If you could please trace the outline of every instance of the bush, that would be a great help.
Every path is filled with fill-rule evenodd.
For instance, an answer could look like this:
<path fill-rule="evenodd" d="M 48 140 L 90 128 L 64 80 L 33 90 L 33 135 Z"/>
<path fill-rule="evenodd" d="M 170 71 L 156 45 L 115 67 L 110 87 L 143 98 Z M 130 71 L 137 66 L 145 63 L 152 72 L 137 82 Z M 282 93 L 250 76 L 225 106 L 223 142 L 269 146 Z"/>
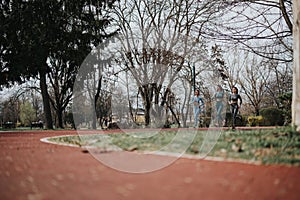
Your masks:
<path fill-rule="evenodd" d="M 258 126 L 262 124 L 263 120 L 263 116 L 248 116 L 248 119 L 247 120 L 249 125 L 252 126 Z"/>
<path fill-rule="evenodd" d="M 263 121 L 262 125 L 271 126 L 282 126 L 284 123 L 284 118 L 283 111 L 280 110 L 274 107 L 268 107 L 270 108 L 261 109 L 260 113 L 264 120 Z"/>

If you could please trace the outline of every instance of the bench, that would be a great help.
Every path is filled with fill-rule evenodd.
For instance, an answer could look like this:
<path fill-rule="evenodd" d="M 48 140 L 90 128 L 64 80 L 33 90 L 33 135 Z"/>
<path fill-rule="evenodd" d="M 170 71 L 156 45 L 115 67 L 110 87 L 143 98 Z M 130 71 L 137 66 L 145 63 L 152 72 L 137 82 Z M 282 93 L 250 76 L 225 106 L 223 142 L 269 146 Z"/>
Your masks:
<path fill-rule="evenodd" d="M 11 129 L 16 127 L 15 124 L 15 123 L 8 121 L 7 123 L 6 121 L 3 125 L 3 128 L 7 129 Z"/>
<path fill-rule="evenodd" d="M 41 128 L 42 130 L 43 126 L 43 122 L 39 121 L 40 122 L 31 122 L 31 129 L 34 128 Z"/>

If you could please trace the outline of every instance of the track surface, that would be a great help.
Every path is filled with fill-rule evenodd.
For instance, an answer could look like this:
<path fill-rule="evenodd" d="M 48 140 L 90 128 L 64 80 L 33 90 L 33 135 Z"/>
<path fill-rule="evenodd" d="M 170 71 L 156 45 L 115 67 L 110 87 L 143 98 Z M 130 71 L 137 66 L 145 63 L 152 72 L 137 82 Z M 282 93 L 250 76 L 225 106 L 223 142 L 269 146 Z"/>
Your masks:
<path fill-rule="evenodd" d="M 79 148 L 55 145 L 41 142 L 41 138 L 63 135 L 75 135 L 76 131 L 25 131 L 21 132 L 0 132 L 0 200 L 16 200 L 20 199 L 37 200 L 61 200 L 76 199 L 95 200 L 99 199 L 108 200 L 128 199 L 159 200 L 163 199 L 174 200 L 203 200 L 230 199 L 268 199 L 273 200 L 277 199 L 292 200 L 300 199 L 300 168 L 296 167 L 273 165 L 266 166 L 249 164 L 211 161 L 195 159 L 181 158 L 169 166 L 155 172 L 139 174 L 126 173 L 114 170 L 104 165 L 88 153 Z"/>

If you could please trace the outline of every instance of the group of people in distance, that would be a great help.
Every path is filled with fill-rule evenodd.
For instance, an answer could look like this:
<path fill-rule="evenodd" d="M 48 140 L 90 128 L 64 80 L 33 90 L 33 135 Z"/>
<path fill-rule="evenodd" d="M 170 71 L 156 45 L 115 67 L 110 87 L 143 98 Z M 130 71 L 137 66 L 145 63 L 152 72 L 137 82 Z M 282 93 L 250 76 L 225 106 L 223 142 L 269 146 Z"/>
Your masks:
<path fill-rule="evenodd" d="M 232 129 L 234 130 L 236 126 L 236 118 L 239 110 L 242 104 L 242 99 L 239 93 L 238 92 L 238 88 L 234 86 L 231 88 L 231 92 L 228 97 L 228 102 L 231 107 L 232 119 Z M 216 112 L 215 117 L 216 125 L 220 127 L 223 123 L 222 113 L 224 106 L 224 102 L 225 94 L 223 88 L 219 85 L 218 84 L 216 91 L 216 92 L 213 98 L 215 101 L 215 106 Z M 193 107 L 194 115 L 194 126 L 192 127 L 197 128 L 198 126 L 199 120 L 199 116 L 202 111 L 204 111 L 205 108 L 203 99 L 200 96 L 200 90 L 196 89 L 192 98 Z"/>

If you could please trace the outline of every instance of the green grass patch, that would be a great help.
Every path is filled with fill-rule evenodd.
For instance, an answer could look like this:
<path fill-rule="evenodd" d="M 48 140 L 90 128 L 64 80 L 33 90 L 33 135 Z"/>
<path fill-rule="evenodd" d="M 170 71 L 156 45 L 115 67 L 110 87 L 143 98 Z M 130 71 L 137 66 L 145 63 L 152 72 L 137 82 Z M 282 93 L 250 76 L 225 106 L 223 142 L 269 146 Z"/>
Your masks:
<path fill-rule="evenodd" d="M 251 161 L 260 162 L 263 164 L 286 164 L 300 166 L 300 134 L 296 132 L 290 127 L 285 127 L 283 128 L 256 130 L 223 131 L 217 141 L 213 148 L 209 153 L 208 156 L 232 159 L 239 159 Z M 108 134 L 97 134 L 77 136 L 70 136 L 51 138 L 50 140 L 54 142 L 71 144 L 81 146 L 89 146 L 106 149 L 132 151 L 168 151 L 173 152 L 172 149 L 179 149 L 187 144 L 186 143 L 185 133 L 187 138 L 190 137 L 192 133 L 187 130 L 180 139 L 174 143 L 174 139 L 178 133 L 175 131 L 170 131 L 162 130 L 157 133 L 149 132 L 122 133 Z M 193 139 L 192 143 L 188 147 L 185 154 L 198 155 L 201 151 L 200 147 L 201 147 L 207 134 L 216 133 L 203 131 L 198 131 Z M 173 146 L 165 149 L 161 149 L 171 143 Z M 215 142 L 213 138 L 211 142 Z"/>

